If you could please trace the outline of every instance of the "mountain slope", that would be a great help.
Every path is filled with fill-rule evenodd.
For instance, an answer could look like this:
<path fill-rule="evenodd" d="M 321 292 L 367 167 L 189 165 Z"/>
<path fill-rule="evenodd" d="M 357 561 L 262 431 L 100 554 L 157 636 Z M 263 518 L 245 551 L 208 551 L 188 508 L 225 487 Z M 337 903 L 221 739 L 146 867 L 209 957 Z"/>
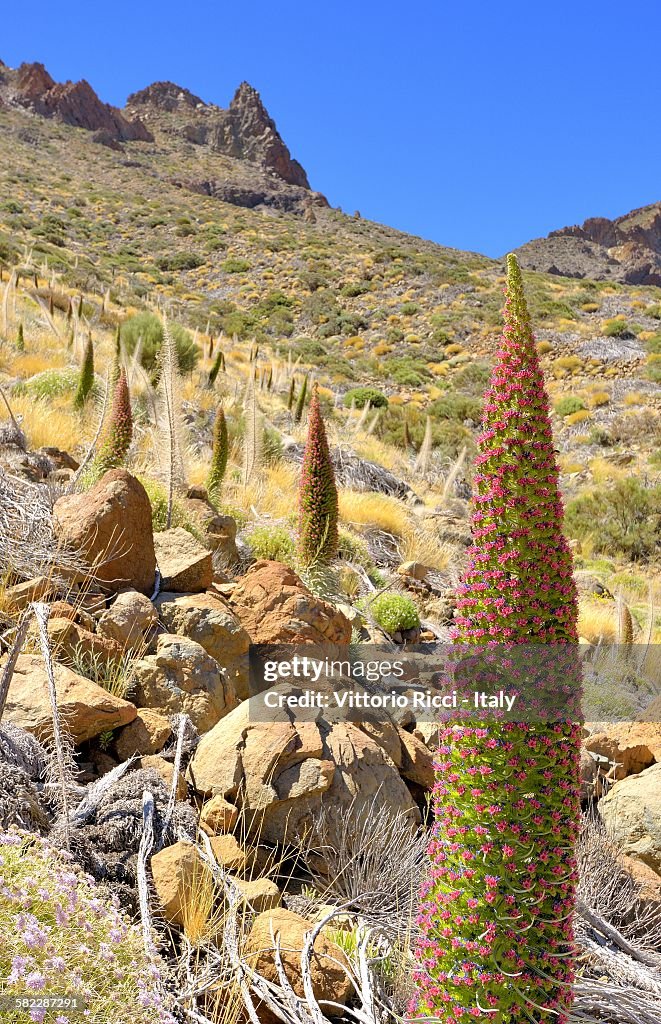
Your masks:
<path fill-rule="evenodd" d="M 369 435 L 347 435 L 381 466 L 412 483 L 422 472 L 414 466 L 430 420 L 433 448 L 431 476 L 438 479 L 463 450 L 470 456 L 484 388 L 501 329 L 503 264 L 477 254 L 454 250 L 330 208 L 323 197 L 281 177 L 259 157 L 260 131 L 244 133 L 240 157 L 223 151 L 224 144 L 239 153 L 238 127 L 252 118 L 227 114 L 171 83 L 156 83 L 112 115 L 141 126 L 149 138 L 98 145 L 97 129 L 63 122 L 62 113 L 45 115 L 9 96 L 12 72 L 2 68 L 4 106 L 0 110 L 0 266 L 4 286 L 14 270 L 25 306 L 0 314 L 0 378 L 11 390 L 54 365 L 77 373 L 81 341 L 67 348 L 68 324 L 60 324 L 56 341 L 47 329 L 37 351 L 31 335 L 44 333 L 44 303 L 65 315 L 82 300 L 86 327 L 100 343 L 96 372 L 104 374 L 114 332 L 138 311 L 157 307 L 196 334 L 202 359 L 189 385 L 190 415 L 214 399 L 211 390 L 196 391 L 210 371 L 219 341 L 228 367 L 221 384 L 238 401 L 249 375 L 300 381 L 307 371 L 326 388 L 340 438 L 348 431 L 340 409 L 351 409 L 350 389 L 367 384 L 378 389 L 387 401 L 381 414 L 366 421 Z M 627 460 L 634 475 L 653 472 L 658 424 L 661 289 L 608 280 L 591 281 L 528 271 L 525 285 L 552 401 L 566 495 L 573 495 L 604 473 L 603 461 Z M 60 442 L 66 448 L 73 433 L 78 456 L 94 432 L 89 424 L 81 436 L 75 414 L 66 408 Z M 274 383 L 274 425 L 289 430 L 286 394 Z M 28 405 L 25 415 L 42 417 L 57 445 L 56 418 Z M 257 107 L 254 92 L 243 86 L 233 109 Z M 15 349 L 18 322 L 24 314 L 27 351 L 21 355 Z M 550 241 L 597 247 L 601 242 L 569 236 Z M 642 225 L 651 244 L 653 217 Z"/>
<path fill-rule="evenodd" d="M 530 269 L 569 277 L 608 280 L 634 284 L 661 285 L 661 203 L 656 203 L 633 211 L 614 220 L 602 217 L 592 217 L 580 225 L 567 227 L 551 232 L 547 238 L 537 239 L 523 245 L 517 251 L 522 265 Z"/>

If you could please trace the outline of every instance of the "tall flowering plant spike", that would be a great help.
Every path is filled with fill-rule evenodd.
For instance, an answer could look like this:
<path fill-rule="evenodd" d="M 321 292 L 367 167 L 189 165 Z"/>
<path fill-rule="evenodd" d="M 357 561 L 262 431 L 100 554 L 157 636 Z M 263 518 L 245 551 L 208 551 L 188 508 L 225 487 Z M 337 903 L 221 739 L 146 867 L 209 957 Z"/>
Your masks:
<path fill-rule="evenodd" d="M 308 412 L 308 434 L 304 454 L 299 489 L 298 554 L 300 563 L 305 567 L 329 564 L 336 555 L 338 546 L 338 498 L 333 467 L 324 423 L 321 412 L 318 392 L 316 384 L 313 389 Z"/>
<path fill-rule="evenodd" d="M 123 464 L 131 444 L 133 433 L 133 422 L 129 390 L 125 371 L 122 367 L 119 372 L 113 395 L 112 405 L 106 428 L 94 464 L 96 472 L 100 475 Z"/>
<path fill-rule="evenodd" d="M 507 283 L 502 342 L 485 399 L 483 429 L 478 441 L 472 521 L 473 544 L 459 590 L 456 638 L 467 642 L 510 641 L 530 643 L 577 640 L 577 605 L 570 550 L 562 531 L 563 510 L 558 487 L 558 473 L 546 394 L 516 256 L 507 256 Z"/>
<path fill-rule="evenodd" d="M 74 398 L 74 408 L 79 410 L 83 408 L 89 397 L 94 384 L 94 349 L 91 335 L 88 335 L 84 351 L 79 377 L 78 386 Z"/>
<path fill-rule="evenodd" d="M 219 405 L 216 412 L 213 429 L 212 454 L 210 468 L 207 480 L 207 489 L 209 496 L 212 500 L 217 500 L 219 495 L 221 486 L 226 470 L 229 452 L 228 433 L 226 420 L 223 408 Z"/>
<path fill-rule="evenodd" d="M 507 281 L 502 342 L 485 399 L 483 427 L 478 445 L 472 517 L 473 543 L 460 588 L 454 641 L 481 646 L 487 668 L 503 666 L 507 653 L 523 655 L 528 686 L 546 683 L 538 663 L 561 665 L 567 700 L 555 721 L 516 722 L 479 719 L 467 714 L 441 728 L 434 792 L 435 817 L 429 849 L 429 871 L 421 892 L 415 997 L 410 1008 L 411 1019 L 433 1017 L 446 1024 L 471 1024 L 476 1020 L 498 1024 L 566 1024 L 572 1000 L 574 950 L 572 925 L 576 880 L 575 846 L 580 814 L 579 758 L 581 729 L 578 724 L 581 684 L 577 653 L 577 604 L 569 549 L 562 533 L 562 506 L 546 396 L 516 257 L 507 257 Z M 546 644 L 543 650 L 518 646 Z"/>

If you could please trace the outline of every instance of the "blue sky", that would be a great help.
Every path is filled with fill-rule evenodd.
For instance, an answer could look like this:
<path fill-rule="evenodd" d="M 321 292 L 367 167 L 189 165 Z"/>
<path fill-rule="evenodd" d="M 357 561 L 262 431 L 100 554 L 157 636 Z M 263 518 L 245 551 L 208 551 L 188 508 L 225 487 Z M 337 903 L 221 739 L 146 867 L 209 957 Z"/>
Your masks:
<path fill-rule="evenodd" d="M 659 0 L 507 0 L 411 2 L 340 0 L 319 4 L 274 0 L 263 2 L 117 0 L 102 7 L 89 0 L 30 0 L 30 4 L 8 3 L 3 11 L 0 57 L 12 67 L 24 60 L 42 60 L 57 80 L 87 78 L 104 100 L 121 105 L 129 93 L 158 79 L 172 79 L 208 100 L 225 106 L 243 78 L 257 87 L 291 150 L 306 168 L 313 187 L 325 193 L 333 205 L 446 244 L 495 256 L 552 229 L 595 215 L 615 216 L 661 198 L 661 80 L 657 70 L 661 7 Z"/>

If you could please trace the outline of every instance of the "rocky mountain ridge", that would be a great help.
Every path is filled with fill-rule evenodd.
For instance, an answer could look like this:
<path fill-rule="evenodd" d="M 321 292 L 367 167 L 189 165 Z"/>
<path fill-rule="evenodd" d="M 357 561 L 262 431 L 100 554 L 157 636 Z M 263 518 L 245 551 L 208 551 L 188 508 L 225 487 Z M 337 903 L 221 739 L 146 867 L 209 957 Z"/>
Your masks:
<path fill-rule="evenodd" d="M 632 284 L 661 285 L 661 203 L 655 203 L 638 209 L 612 220 L 605 217 L 590 217 L 581 225 L 574 225 L 552 231 L 547 237 L 533 240 L 520 247 L 517 251 L 522 265 L 528 269 L 567 277 L 606 280 Z"/>
<path fill-rule="evenodd" d="M 116 108 L 102 102 L 87 81 L 57 83 L 41 63 L 23 63 L 16 71 L 0 63 L 0 96 L 7 106 L 18 106 L 29 110 L 43 117 L 56 119 L 73 126 L 100 133 L 99 141 L 109 143 L 136 141 L 151 142 L 154 138 L 141 121 L 128 119 Z"/>
<path fill-rule="evenodd" d="M 260 165 L 272 171 L 289 184 L 308 189 L 310 185 L 305 171 L 298 161 L 294 160 L 267 111 L 258 92 L 245 80 L 239 86 L 227 109 L 206 103 L 189 91 L 171 82 L 159 82 L 129 96 L 126 108 L 127 112 L 159 130 L 178 135 L 195 145 L 206 146 L 214 152 Z"/>
<path fill-rule="evenodd" d="M 23 63 L 15 70 L 0 62 L 0 107 L 23 111 L 95 133 L 94 140 L 113 149 L 121 149 L 124 143 L 139 142 L 158 145 L 168 150 L 184 145 L 191 145 L 251 166 L 246 168 L 245 181 L 226 179 L 182 180 L 176 183 L 202 194 L 214 195 L 228 202 L 249 208 L 261 204 L 282 209 L 292 209 L 309 199 L 312 204 L 327 206 L 327 201 L 318 193 L 312 193 L 305 170 L 291 155 L 256 90 L 246 82 L 241 83 L 227 109 L 207 103 L 187 90 L 171 82 L 157 82 L 130 96 L 123 111 L 102 101 L 87 81 L 57 83 L 42 63 Z M 296 189 L 294 194 L 283 193 L 283 185 Z M 255 183 L 255 171 L 262 179 Z"/>

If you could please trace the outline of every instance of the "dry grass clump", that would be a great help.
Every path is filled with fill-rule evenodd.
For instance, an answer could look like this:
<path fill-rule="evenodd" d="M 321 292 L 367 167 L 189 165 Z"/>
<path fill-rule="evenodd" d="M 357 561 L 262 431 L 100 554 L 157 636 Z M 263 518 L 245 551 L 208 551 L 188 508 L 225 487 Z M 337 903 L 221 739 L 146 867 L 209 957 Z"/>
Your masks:
<path fill-rule="evenodd" d="M 593 644 L 614 642 L 616 636 L 617 622 L 614 604 L 609 601 L 598 600 L 587 602 L 581 602 L 579 609 L 579 635 Z"/>
<path fill-rule="evenodd" d="M 74 411 L 70 400 L 60 399 L 49 401 L 26 395 L 14 395 L 12 399 L 12 409 L 27 437 L 30 447 L 34 449 L 44 446 L 54 446 L 73 453 L 93 434 L 92 415 L 83 418 Z"/>
<path fill-rule="evenodd" d="M 356 527 L 370 527 L 382 530 L 398 538 L 403 538 L 411 528 L 410 515 L 400 500 L 377 492 L 360 492 L 347 489 L 340 489 L 338 494 L 340 518 L 344 523 Z"/>
<path fill-rule="evenodd" d="M 26 379 L 49 369 L 65 367 L 69 361 L 63 348 L 51 348 L 50 350 L 35 352 L 26 352 L 18 356 L 13 360 L 12 367 L 13 374 L 22 379 Z"/>
<path fill-rule="evenodd" d="M 400 546 L 402 561 L 416 561 L 435 569 L 440 570 L 448 568 L 456 556 L 456 549 L 439 539 L 438 535 L 431 527 L 414 523 L 406 528 Z"/>

